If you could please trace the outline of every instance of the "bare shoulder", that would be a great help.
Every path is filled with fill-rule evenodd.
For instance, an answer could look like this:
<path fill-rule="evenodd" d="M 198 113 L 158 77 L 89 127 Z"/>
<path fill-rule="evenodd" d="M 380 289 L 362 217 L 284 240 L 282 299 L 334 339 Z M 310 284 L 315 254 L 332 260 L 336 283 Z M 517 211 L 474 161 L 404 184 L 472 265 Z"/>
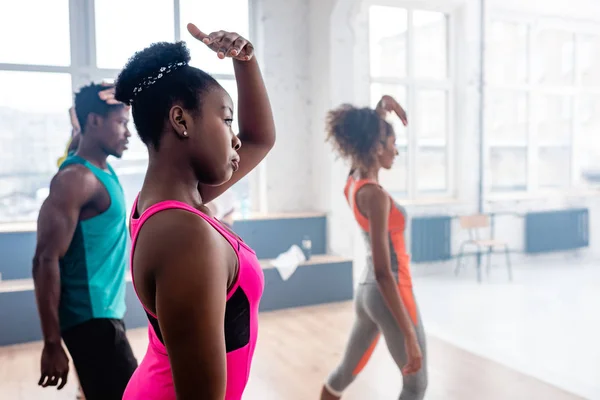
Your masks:
<path fill-rule="evenodd" d="M 139 234 L 138 241 L 145 243 L 158 245 L 165 248 L 167 243 L 173 246 L 180 247 L 185 247 L 192 244 L 196 244 L 200 243 L 204 247 L 214 242 L 215 230 L 210 224 L 201 217 L 186 210 L 174 208 L 161 211 L 151 216 L 144 224 Z"/>
<path fill-rule="evenodd" d="M 144 271 L 159 274 L 166 265 L 171 274 L 181 273 L 185 274 L 196 273 L 197 267 L 193 271 L 187 270 L 188 266 L 205 263 L 227 265 L 229 259 L 223 255 L 229 245 L 217 231 L 203 218 L 188 211 L 180 209 L 168 209 L 160 212 L 152 216 L 145 222 L 140 231 L 136 241 L 135 257 L 136 269 L 139 265 Z M 212 268 L 203 268 L 199 273 L 211 273 Z"/>
<path fill-rule="evenodd" d="M 57 197 L 65 200 L 65 198 L 86 200 L 92 197 L 101 186 L 98 180 L 95 176 L 89 169 L 82 165 L 76 164 L 72 164 L 58 171 L 51 181 L 50 186 L 50 197 L 53 198 Z"/>
<path fill-rule="evenodd" d="M 374 183 L 364 185 L 356 194 L 360 209 L 363 210 L 365 215 L 370 216 L 375 211 L 389 207 L 389 196 L 385 190 L 379 185 Z"/>

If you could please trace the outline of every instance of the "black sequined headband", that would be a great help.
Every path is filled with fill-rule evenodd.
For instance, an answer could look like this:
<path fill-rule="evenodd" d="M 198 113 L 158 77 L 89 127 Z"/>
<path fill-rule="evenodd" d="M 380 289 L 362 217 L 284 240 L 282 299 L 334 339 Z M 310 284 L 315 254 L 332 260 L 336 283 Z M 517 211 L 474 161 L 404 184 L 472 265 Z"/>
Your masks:
<path fill-rule="evenodd" d="M 143 89 L 151 86 L 166 75 L 184 66 L 188 65 L 188 63 L 184 61 L 182 62 L 172 63 L 160 68 L 158 74 L 155 76 L 150 76 L 146 78 L 137 86 L 133 90 L 133 97 L 128 102 L 133 103 L 136 96 L 143 91 Z"/>

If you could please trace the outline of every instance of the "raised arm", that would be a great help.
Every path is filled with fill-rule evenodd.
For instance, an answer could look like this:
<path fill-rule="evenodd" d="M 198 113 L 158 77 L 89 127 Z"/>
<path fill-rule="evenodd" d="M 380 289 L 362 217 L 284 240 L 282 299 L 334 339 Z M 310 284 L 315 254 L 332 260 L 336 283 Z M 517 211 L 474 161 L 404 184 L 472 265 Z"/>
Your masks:
<path fill-rule="evenodd" d="M 388 221 L 391 204 L 389 196 L 379 187 L 375 185 L 369 185 L 364 188 L 368 206 L 366 213 L 369 220 L 369 226 L 371 237 L 372 255 L 376 280 L 385 301 L 392 313 L 405 337 L 408 360 L 402 371 L 407 374 L 414 373 L 421 368 L 422 356 L 414 328 L 407 310 L 401 299 L 396 282 L 392 274 L 388 235 Z"/>
<path fill-rule="evenodd" d="M 208 35 L 204 33 L 193 24 L 188 24 L 188 30 L 195 38 L 201 41 L 214 51 L 219 58 L 231 57 L 233 61 L 238 93 L 238 115 L 239 135 L 242 145 L 238 152 L 240 156 L 239 168 L 228 182 L 220 186 L 199 185 L 199 189 L 204 202 L 209 202 L 218 196 L 253 170 L 265 157 L 274 145 L 276 136 L 273 116 L 269 99 L 259 66 L 254 54 L 254 49 L 252 44 L 238 34 L 221 31 L 212 33 Z"/>
<path fill-rule="evenodd" d="M 39 384 L 43 386 L 58 386 L 59 390 L 66 384 L 68 369 L 68 359 L 62 345 L 58 312 L 60 297 L 60 280 L 59 261 L 65 254 L 71 242 L 79 217 L 81 209 L 93 196 L 97 184 L 84 169 L 74 165 L 58 173 L 51 182 L 49 195 L 42 205 L 38 218 L 37 229 L 37 241 L 32 270 L 36 297 L 41 322 L 44 341 L 44 349 L 42 355 L 41 375 Z"/>
<path fill-rule="evenodd" d="M 394 112 L 400 119 L 405 126 L 409 125 L 408 124 L 407 116 L 406 112 L 398 102 L 392 97 L 388 95 L 384 95 L 378 103 L 375 110 L 380 116 L 381 118 L 385 118 L 388 112 Z"/>
<path fill-rule="evenodd" d="M 223 325 L 228 282 L 231 263 L 235 262 L 235 254 L 229 245 L 208 223 L 186 211 L 178 210 L 168 210 L 153 216 L 142 229 L 137 243 L 145 245 L 136 249 L 134 264 L 136 277 L 139 273 L 138 266 L 145 269 L 149 265 L 154 265 L 147 272 L 153 275 L 156 288 L 154 297 L 156 312 L 170 361 L 178 400 L 224 400 L 226 389 L 226 351 Z"/>

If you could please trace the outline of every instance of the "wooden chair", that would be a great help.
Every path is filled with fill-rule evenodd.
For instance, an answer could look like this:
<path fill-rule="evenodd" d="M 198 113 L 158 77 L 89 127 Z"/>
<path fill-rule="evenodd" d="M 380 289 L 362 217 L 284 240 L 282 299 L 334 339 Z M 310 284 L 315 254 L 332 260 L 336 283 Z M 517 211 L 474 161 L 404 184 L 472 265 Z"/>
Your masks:
<path fill-rule="evenodd" d="M 495 247 L 504 247 L 504 251 L 506 258 L 506 263 L 508 272 L 509 280 L 512 281 L 512 273 L 510 260 L 508 243 L 494 239 L 491 232 L 491 239 L 480 239 L 479 234 L 479 229 L 490 229 L 490 217 L 487 215 L 478 215 L 463 216 L 459 218 L 459 222 L 462 229 L 467 229 L 469 234 L 469 239 L 461 243 L 454 275 L 458 275 L 461 267 L 466 245 L 472 245 L 477 247 L 477 257 L 481 257 L 482 249 L 487 249 L 487 261 L 486 274 L 489 274 L 491 266 L 491 256 Z M 478 281 L 481 282 L 481 273 L 480 264 L 478 261 L 477 268 L 477 273 Z"/>

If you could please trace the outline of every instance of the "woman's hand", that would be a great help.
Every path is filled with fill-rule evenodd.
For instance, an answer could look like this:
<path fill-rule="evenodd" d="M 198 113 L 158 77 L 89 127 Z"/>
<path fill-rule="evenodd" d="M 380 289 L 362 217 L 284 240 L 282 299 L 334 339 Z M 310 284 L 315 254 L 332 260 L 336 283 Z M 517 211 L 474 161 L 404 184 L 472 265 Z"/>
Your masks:
<path fill-rule="evenodd" d="M 385 117 L 385 113 L 390 112 L 394 112 L 399 117 L 405 127 L 408 125 L 407 115 L 406 112 L 398 102 L 392 97 L 388 95 L 383 95 L 377 106 L 377 110 L 383 118 Z"/>
<path fill-rule="evenodd" d="M 236 33 L 221 31 L 211 33 L 207 35 L 192 23 L 188 23 L 187 28 L 190 34 L 205 44 L 212 50 L 216 52 L 218 57 L 221 59 L 228 57 L 241 61 L 248 61 L 252 59 L 254 55 L 254 47 L 248 40 Z"/>
<path fill-rule="evenodd" d="M 405 341 L 405 346 L 407 357 L 407 361 L 406 365 L 402 369 L 402 373 L 405 375 L 413 374 L 419 371 L 422 365 L 422 361 L 423 357 L 416 335 L 412 335 L 407 337 Z"/>
<path fill-rule="evenodd" d="M 120 102 L 119 101 L 115 99 L 115 87 L 113 83 L 107 82 L 102 82 L 102 84 L 100 85 L 107 87 L 107 89 L 103 90 L 98 93 L 99 97 L 109 105 L 113 105 L 120 104 Z"/>

